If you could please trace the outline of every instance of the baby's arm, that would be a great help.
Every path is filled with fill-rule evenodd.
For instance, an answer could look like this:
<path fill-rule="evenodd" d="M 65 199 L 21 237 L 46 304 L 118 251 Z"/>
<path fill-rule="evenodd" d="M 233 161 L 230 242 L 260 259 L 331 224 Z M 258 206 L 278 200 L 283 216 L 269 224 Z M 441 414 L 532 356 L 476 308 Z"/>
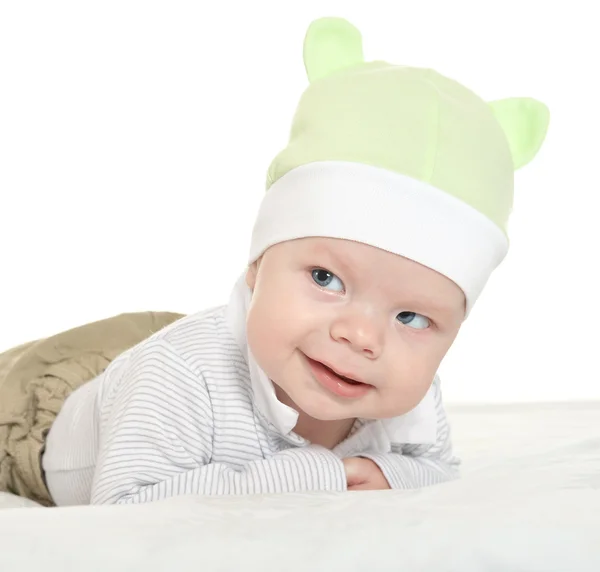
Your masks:
<path fill-rule="evenodd" d="M 122 365 L 115 395 L 108 396 L 110 405 L 102 414 L 103 429 L 91 498 L 91 504 L 123 504 L 147 502 L 184 494 L 199 494 L 204 495 L 294 492 L 319 490 L 340 491 L 347 489 L 343 463 L 336 455 L 324 448 L 314 446 L 288 449 L 269 458 L 250 461 L 240 470 L 235 470 L 222 463 L 212 462 L 213 417 L 210 396 L 203 378 L 164 341 L 159 339 L 132 354 Z"/>
<path fill-rule="evenodd" d="M 408 489 L 424 487 L 456 479 L 459 475 L 458 467 L 460 463 L 459 459 L 454 456 L 448 421 L 443 402 L 438 378 L 436 377 L 433 385 L 437 418 L 437 433 L 436 442 L 431 445 L 406 445 L 392 444 L 392 452 L 385 454 L 361 454 L 360 456 L 370 459 L 376 463 L 382 472 L 392 489 Z"/>

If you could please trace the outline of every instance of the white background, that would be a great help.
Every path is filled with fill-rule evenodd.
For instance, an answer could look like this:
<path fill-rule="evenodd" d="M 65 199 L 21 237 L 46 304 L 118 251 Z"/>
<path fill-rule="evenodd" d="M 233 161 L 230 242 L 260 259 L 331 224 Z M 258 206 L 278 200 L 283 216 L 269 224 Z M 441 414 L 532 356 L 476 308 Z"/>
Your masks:
<path fill-rule="evenodd" d="M 486 1 L 292 1 L 216 2 L 144 1 L 0 2 L 0 349 L 122 312 L 165 310 L 186 313 L 226 302 L 234 280 L 243 270 L 254 215 L 263 194 L 267 166 L 286 141 L 295 105 L 307 83 L 302 60 L 302 41 L 310 20 L 328 15 L 347 17 L 363 31 L 365 58 L 433 68 L 463 83 L 488 100 L 527 95 L 544 101 L 552 112 L 547 141 L 535 161 L 516 173 L 516 200 L 510 226 L 511 250 L 503 265 L 496 271 L 442 367 L 446 401 L 528 401 L 600 398 L 600 376 L 597 370 L 600 278 L 597 265 L 600 231 L 598 227 L 600 127 L 599 37 L 592 1 L 578 0 L 562 3 L 520 0 Z"/>

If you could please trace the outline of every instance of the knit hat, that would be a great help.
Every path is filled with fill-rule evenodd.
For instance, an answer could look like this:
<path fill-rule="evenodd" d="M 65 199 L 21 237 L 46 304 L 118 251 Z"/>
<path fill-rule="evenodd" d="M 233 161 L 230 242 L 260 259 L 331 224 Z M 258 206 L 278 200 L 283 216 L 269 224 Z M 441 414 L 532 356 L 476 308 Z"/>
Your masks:
<path fill-rule="evenodd" d="M 466 298 L 466 318 L 494 269 L 500 264 L 508 251 L 507 222 L 512 209 L 514 171 L 532 161 L 545 139 L 550 116 L 545 104 L 530 98 L 516 97 L 487 102 L 462 85 L 431 69 L 364 61 L 361 34 L 350 22 L 339 18 L 322 18 L 311 23 L 304 39 L 304 62 L 310 85 L 302 95 L 294 117 L 288 145 L 274 159 L 268 171 L 267 186 L 253 230 L 249 260 L 251 264 L 275 243 L 303 237 L 332 237 L 360 242 L 409 258 L 448 277 L 462 289 Z"/>

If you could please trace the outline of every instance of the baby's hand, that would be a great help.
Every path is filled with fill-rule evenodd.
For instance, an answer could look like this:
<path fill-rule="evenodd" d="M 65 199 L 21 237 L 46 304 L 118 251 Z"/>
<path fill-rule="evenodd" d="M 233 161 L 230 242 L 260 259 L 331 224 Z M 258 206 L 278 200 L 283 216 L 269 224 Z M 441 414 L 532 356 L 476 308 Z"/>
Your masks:
<path fill-rule="evenodd" d="M 369 459 L 363 458 L 347 458 L 342 460 L 345 468 L 347 481 L 347 487 L 349 491 L 364 490 L 375 490 L 390 489 L 389 484 L 377 464 Z"/>

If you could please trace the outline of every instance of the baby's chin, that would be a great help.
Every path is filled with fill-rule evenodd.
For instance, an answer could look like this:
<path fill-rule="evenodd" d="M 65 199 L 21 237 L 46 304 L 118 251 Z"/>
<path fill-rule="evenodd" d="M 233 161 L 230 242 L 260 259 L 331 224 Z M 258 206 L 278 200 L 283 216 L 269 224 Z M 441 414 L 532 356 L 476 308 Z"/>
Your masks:
<path fill-rule="evenodd" d="M 294 400 L 295 404 L 301 409 L 303 413 L 314 419 L 321 421 L 338 421 L 362 417 L 365 412 L 365 408 L 360 406 L 359 400 L 344 402 L 329 397 L 324 395 L 307 394 L 297 396 Z"/>
<path fill-rule="evenodd" d="M 338 421 L 350 419 L 383 420 L 392 418 L 403 415 L 410 410 L 405 407 L 398 407 L 394 408 L 379 406 L 373 403 L 368 403 L 360 399 L 344 402 L 336 399 L 332 399 L 327 396 L 319 395 L 318 397 L 307 395 L 303 395 L 294 400 L 295 404 L 307 415 L 319 421 Z"/>

